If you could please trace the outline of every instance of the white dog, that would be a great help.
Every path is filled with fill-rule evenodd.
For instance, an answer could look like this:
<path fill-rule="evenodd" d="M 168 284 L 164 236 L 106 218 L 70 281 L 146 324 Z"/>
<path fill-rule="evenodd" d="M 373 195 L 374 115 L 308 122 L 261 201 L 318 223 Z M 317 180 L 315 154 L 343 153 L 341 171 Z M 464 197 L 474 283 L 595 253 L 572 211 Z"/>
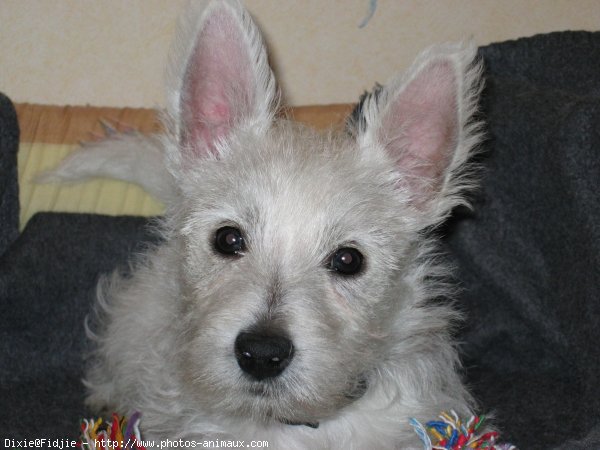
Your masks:
<path fill-rule="evenodd" d="M 436 245 L 428 233 L 464 201 L 462 192 L 473 183 L 467 161 L 480 136 L 480 125 L 472 119 L 482 84 L 473 46 L 447 45 L 431 48 L 419 56 L 408 72 L 363 98 L 344 132 L 321 135 L 302 126 L 276 118 L 278 93 L 259 31 L 237 0 L 214 1 L 188 13 L 176 44 L 170 70 L 164 135 L 156 137 L 126 136 L 84 149 L 69 159 L 51 176 L 62 180 L 102 174 L 136 182 L 164 200 L 168 207 L 162 228 L 164 242 L 146 254 L 129 277 L 114 276 L 99 285 L 97 343 L 86 379 L 89 406 L 128 414 L 141 410 L 144 438 L 267 440 L 271 449 L 423 448 L 408 419 L 427 420 L 450 408 L 469 416 L 474 405 L 457 372 L 459 361 L 448 330 L 458 317 L 446 301 L 438 300 L 452 290 L 443 282 L 449 271 L 434 255 Z"/>

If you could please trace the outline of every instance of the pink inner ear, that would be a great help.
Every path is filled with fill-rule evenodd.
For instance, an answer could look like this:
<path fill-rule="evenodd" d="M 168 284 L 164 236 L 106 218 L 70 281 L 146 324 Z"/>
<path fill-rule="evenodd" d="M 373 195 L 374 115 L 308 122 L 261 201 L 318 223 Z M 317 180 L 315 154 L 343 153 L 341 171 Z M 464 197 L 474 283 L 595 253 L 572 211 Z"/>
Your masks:
<path fill-rule="evenodd" d="M 399 168 L 407 177 L 407 182 L 417 200 L 426 201 L 429 196 L 439 189 L 453 156 L 457 144 L 459 129 L 457 105 L 457 87 L 456 72 L 451 62 L 446 60 L 439 60 L 431 63 L 424 68 L 408 84 L 393 101 L 383 119 L 381 140 L 388 143 L 387 148 L 395 157 Z"/>
<path fill-rule="evenodd" d="M 197 38 L 197 43 L 189 62 L 185 73 L 182 92 L 182 139 L 185 147 L 192 150 L 194 156 L 201 156 L 209 152 L 214 152 L 216 141 L 227 134 L 241 117 L 248 114 L 254 92 L 251 91 L 253 74 L 244 35 L 236 19 L 223 8 L 219 8 L 209 16 Z"/>

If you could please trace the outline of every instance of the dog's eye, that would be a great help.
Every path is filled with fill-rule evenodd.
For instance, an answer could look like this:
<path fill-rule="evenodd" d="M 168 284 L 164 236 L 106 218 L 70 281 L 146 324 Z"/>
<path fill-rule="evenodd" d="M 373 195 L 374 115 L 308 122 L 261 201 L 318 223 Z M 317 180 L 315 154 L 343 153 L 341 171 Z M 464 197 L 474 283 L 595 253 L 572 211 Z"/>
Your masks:
<path fill-rule="evenodd" d="M 228 227 L 223 227 L 217 230 L 215 236 L 215 246 L 216 250 L 223 254 L 230 255 L 236 255 L 245 248 L 244 239 L 240 230 L 236 228 L 227 226 Z"/>
<path fill-rule="evenodd" d="M 361 270 L 363 263 L 363 256 L 357 249 L 348 247 L 349 248 L 339 248 L 331 258 L 330 268 L 340 274 L 347 275 L 352 275 L 357 273 Z"/>

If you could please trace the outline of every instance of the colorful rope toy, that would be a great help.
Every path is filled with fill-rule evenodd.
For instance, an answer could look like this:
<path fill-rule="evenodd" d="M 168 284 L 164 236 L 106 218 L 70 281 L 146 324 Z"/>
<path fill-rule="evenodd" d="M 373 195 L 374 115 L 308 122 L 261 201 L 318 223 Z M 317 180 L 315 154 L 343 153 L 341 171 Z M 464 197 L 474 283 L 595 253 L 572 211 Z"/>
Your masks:
<path fill-rule="evenodd" d="M 487 450 L 517 450 L 516 447 L 510 444 L 501 444 L 495 443 L 499 435 L 496 431 L 487 432 L 480 434 L 476 433 L 482 426 L 485 421 L 485 416 L 472 416 L 466 423 L 460 420 L 455 411 L 451 410 L 450 413 L 443 412 L 439 417 L 440 420 L 429 421 L 424 425 L 414 418 L 409 421 L 424 444 L 424 450 L 466 450 L 470 449 Z"/>
<path fill-rule="evenodd" d="M 139 428 L 139 424 L 141 417 L 141 413 L 136 412 L 128 419 L 113 413 L 111 422 L 102 420 L 102 417 L 96 420 L 92 419 L 83 419 L 81 422 L 81 433 L 78 445 L 82 450 L 147 450 L 142 446 Z"/>
<path fill-rule="evenodd" d="M 424 444 L 424 450 L 518 450 L 514 445 L 496 443 L 499 434 L 494 431 L 478 434 L 477 432 L 485 422 L 485 416 L 472 416 L 467 422 L 461 421 L 455 411 L 451 410 L 450 413 L 443 412 L 437 420 L 426 422 L 424 426 L 418 420 L 411 418 L 410 423 Z M 112 415 L 112 422 L 105 422 L 101 419 L 83 419 L 81 423 L 81 436 L 78 445 L 82 450 L 147 450 L 142 446 L 139 428 L 141 414 L 137 411 L 128 420 L 115 414 Z"/>

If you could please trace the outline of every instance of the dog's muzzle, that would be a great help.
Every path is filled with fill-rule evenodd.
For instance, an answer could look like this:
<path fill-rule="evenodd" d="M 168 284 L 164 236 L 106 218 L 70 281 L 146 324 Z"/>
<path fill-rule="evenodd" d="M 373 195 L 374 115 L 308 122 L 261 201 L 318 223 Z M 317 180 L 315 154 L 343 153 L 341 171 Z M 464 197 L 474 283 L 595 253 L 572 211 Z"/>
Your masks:
<path fill-rule="evenodd" d="M 269 335 L 246 332 L 242 332 L 236 337 L 234 348 L 236 358 L 241 369 L 256 380 L 260 381 L 264 379 L 279 376 L 289 364 L 293 357 L 294 353 L 294 347 L 292 343 L 288 338 L 281 335 Z"/>

